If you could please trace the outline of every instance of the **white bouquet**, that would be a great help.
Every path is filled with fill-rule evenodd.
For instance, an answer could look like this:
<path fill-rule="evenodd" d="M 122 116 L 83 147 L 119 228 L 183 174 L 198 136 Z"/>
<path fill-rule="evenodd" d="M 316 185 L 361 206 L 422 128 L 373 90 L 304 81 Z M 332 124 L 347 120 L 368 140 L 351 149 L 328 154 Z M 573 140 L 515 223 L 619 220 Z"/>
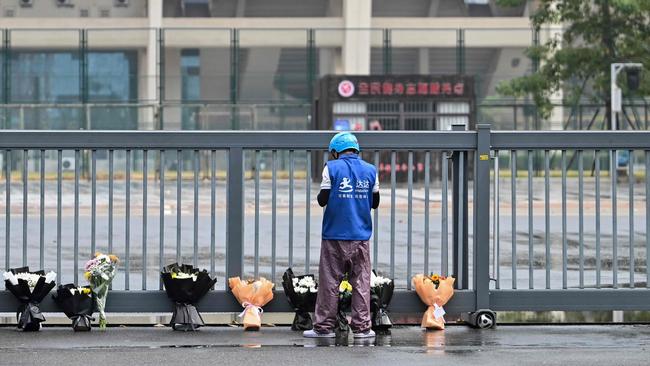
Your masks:
<path fill-rule="evenodd" d="M 391 279 L 379 275 L 373 270 L 371 273 L 371 292 L 371 297 L 370 306 L 372 314 L 372 328 L 377 332 L 386 333 L 392 325 L 387 309 L 391 301 L 394 290 L 394 283 Z"/>
<path fill-rule="evenodd" d="M 282 283 L 284 291 L 288 301 L 294 309 L 295 313 L 294 319 L 292 323 L 292 330 L 308 330 L 313 328 L 310 312 L 314 312 L 318 290 L 318 286 L 316 281 L 314 275 L 310 274 L 299 276 L 295 276 L 291 268 L 288 268 L 283 275 L 283 279 Z"/>
<path fill-rule="evenodd" d="M 55 285 L 56 276 L 56 272 L 49 272 L 46 274 L 43 270 L 31 272 L 28 267 L 14 268 L 2 274 L 5 281 L 5 286 L 21 303 L 17 313 L 17 318 L 18 328 L 27 331 L 38 331 L 41 327 L 41 322 L 45 321 L 45 318 L 41 312 L 39 306 L 40 303 Z"/>

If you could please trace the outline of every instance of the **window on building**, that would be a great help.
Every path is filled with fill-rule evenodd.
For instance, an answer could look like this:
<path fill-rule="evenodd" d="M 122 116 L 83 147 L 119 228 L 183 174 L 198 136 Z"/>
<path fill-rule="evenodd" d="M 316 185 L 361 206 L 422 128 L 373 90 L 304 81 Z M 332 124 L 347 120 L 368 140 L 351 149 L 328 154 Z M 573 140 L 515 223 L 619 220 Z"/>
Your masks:
<path fill-rule="evenodd" d="M 183 49 L 181 53 L 181 99 L 183 103 L 189 103 L 201 101 L 201 88 L 200 65 L 200 53 L 198 49 Z M 197 106 L 188 105 L 190 106 L 183 106 L 182 113 L 182 129 L 189 129 L 191 130 L 200 129 L 199 122 L 199 115 L 201 108 Z"/>

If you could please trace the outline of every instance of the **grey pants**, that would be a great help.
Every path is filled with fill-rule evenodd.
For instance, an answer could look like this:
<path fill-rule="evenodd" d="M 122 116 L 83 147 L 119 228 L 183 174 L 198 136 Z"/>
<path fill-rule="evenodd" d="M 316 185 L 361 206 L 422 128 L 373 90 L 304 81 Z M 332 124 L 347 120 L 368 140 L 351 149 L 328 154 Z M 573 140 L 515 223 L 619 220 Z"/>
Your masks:
<path fill-rule="evenodd" d="M 353 332 L 365 332 L 371 328 L 370 305 L 370 286 L 371 266 L 369 254 L 369 241 L 322 240 L 320 257 L 317 304 L 315 308 L 315 316 L 314 331 L 321 333 L 327 333 L 333 331 L 335 325 L 338 306 L 338 297 L 339 285 L 347 271 L 349 276 L 349 281 L 353 288 L 351 308 L 352 312 L 352 320 L 350 325 Z"/>

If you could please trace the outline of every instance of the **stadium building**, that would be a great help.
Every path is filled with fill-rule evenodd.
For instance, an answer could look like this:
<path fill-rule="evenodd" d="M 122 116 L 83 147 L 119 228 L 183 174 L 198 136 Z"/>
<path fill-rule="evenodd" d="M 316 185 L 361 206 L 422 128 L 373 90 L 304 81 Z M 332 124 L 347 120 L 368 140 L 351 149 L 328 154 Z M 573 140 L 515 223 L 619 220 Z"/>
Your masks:
<path fill-rule="evenodd" d="M 2 54 L 0 73 L 1 128 L 40 129 L 311 129 L 313 104 L 320 80 L 328 75 L 360 75 L 397 78 L 407 75 L 453 75 L 472 78 L 473 109 L 479 121 L 492 123 L 494 128 L 541 129 L 564 127 L 567 110 L 559 105 L 548 120 L 540 120 L 530 100 L 499 97 L 494 88 L 502 81 L 533 72 L 538 63 L 524 55 L 525 48 L 554 36 L 562 29 L 550 28 L 534 31 L 528 18 L 537 3 L 529 0 L 519 7 L 503 8 L 490 0 L 121 0 L 5 0 L 0 3 Z M 443 127 L 436 119 L 436 106 L 419 100 L 393 107 L 387 104 L 373 105 L 372 100 L 360 108 L 368 115 L 381 109 L 378 119 L 384 129 L 438 129 Z M 401 123 L 383 123 L 394 115 L 408 111 L 419 114 L 420 118 L 400 118 Z M 359 128 L 368 128 L 369 120 Z"/>

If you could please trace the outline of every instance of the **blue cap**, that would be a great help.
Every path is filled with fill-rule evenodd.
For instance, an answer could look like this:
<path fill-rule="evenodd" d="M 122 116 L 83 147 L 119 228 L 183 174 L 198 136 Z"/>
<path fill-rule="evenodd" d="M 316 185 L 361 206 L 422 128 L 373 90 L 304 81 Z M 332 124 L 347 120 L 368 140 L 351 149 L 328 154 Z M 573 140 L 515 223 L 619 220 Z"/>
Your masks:
<path fill-rule="evenodd" d="M 335 135 L 331 140 L 329 146 L 329 152 L 334 151 L 338 153 L 349 149 L 353 149 L 357 151 L 361 151 L 357 139 L 352 133 L 348 132 L 340 132 Z"/>

